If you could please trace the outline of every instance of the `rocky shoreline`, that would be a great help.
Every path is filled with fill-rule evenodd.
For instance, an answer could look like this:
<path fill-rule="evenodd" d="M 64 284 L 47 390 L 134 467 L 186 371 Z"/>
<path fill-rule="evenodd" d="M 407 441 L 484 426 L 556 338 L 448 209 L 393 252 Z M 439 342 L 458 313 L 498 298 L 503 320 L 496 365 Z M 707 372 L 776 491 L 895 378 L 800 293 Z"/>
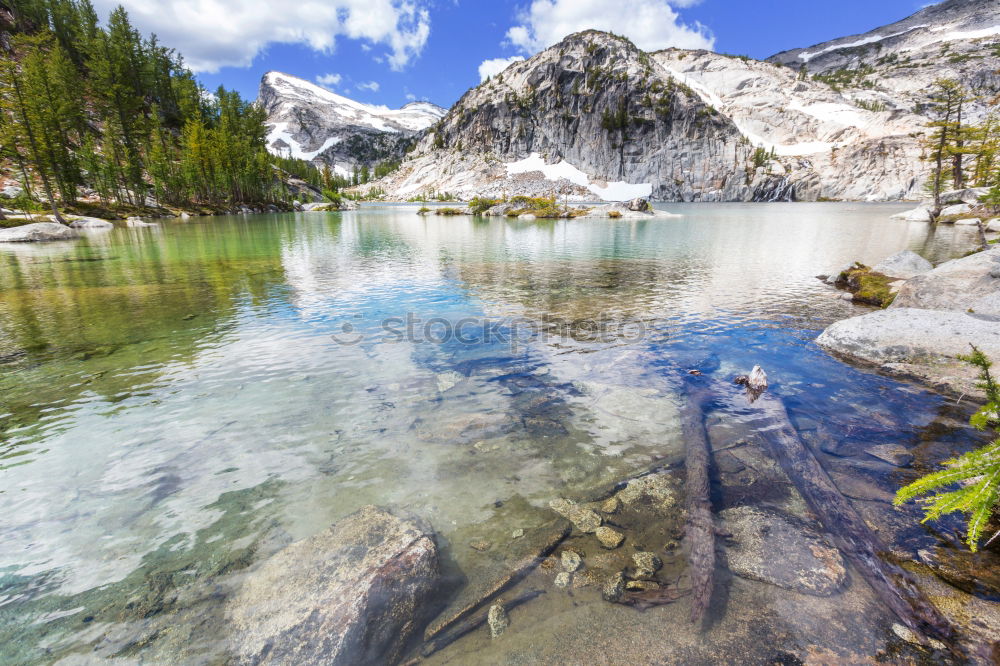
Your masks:
<path fill-rule="evenodd" d="M 52 214 L 27 215 L 9 214 L 5 216 L 8 221 L 24 220 L 25 224 L 0 228 L 0 243 L 26 243 L 74 240 L 80 237 L 80 232 L 101 232 L 110 231 L 120 226 L 127 228 L 151 228 L 159 226 L 159 220 L 189 220 L 203 215 L 183 211 L 178 214 L 150 217 L 131 216 L 123 220 L 112 220 L 95 217 L 67 214 L 61 215 L 68 224 L 62 224 L 56 221 Z M 338 203 L 330 202 L 301 203 L 296 201 L 293 206 L 294 212 L 331 212 L 357 210 L 360 206 L 356 201 L 344 200 Z M 274 214 L 286 212 L 274 205 L 263 207 L 251 207 L 243 206 L 223 211 L 213 212 L 209 215 L 233 215 Z"/>
<path fill-rule="evenodd" d="M 946 645 L 917 635 L 889 613 L 873 609 L 869 589 L 856 576 L 784 472 L 746 431 L 709 413 L 706 420 L 719 495 L 715 498 L 723 581 L 716 590 L 728 589 L 711 614 L 724 631 L 699 630 L 687 620 L 689 589 L 684 472 L 675 465 L 661 467 L 578 501 L 557 496 L 541 512 L 552 519 L 535 529 L 509 534 L 510 547 L 487 541 L 445 543 L 421 520 L 369 505 L 315 536 L 291 545 L 252 568 L 226 606 L 236 664 L 293 664 L 320 654 L 327 663 L 466 663 L 470 659 L 505 659 L 526 649 L 547 664 L 559 656 L 569 661 L 600 655 L 611 635 L 618 636 L 616 658 L 660 653 L 684 661 L 684 655 L 710 654 L 725 662 L 736 653 L 720 636 L 742 628 L 744 602 L 793 606 L 797 631 L 812 630 L 814 646 L 783 647 L 802 657 L 830 648 L 850 632 L 862 631 L 878 648 L 855 657 L 944 658 Z M 884 499 L 854 500 L 920 586 L 969 642 L 990 645 L 992 632 L 1000 630 L 1000 615 L 978 597 L 1000 593 L 997 579 L 988 575 L 992 554 L 971 560 L 965 553 L 938 548 L 913 555 L 898 547 L 899 530 Z M 487 566 L 475 565 L 458 591 L 450 590 L 438 563 L 466 544 Z M 780 632 L 791 617 L 758 619 L 753 632 Z M 649 635 L 650 623 L 660 626 L 669 618 L 680 623 L 669 637 Z M 748 484 L 782 489 L 755 500 L 747 495 Z M 777 646 L 758 645 L 741 654 L 766 655 Z M 971 603 L 984 613 L 972 624 L 965 614 Z M 553 629 L 576 638 L 563 644 L 550 634 Z M 857 624 L 857 613 L 875 614 L 863 628 Z M 695 648 L 687 644 L 689 634 L 704 642 Z M 893 465 L 910 464 L 895 456 Z"/>
<path fill-rule="evenodd" d="M 942 392 L 954 395 L 980 397 L 984 394 L 977 385 L 976 371 L 959 357 L 970 353 L 973 345 L 992 359 L 1000 359 L 1000 247 L 993 247 L 934 266 L 909 251 L 903 251 L 871 268 L 855 265 L 825 279 L 828 283 L 846 290 L 845 297 L 857 302 L 881 306 L 885 309 L 837 322 L 827 328 L 815 341 L 820 347 L 848 360 L 875 367 L 889 374 L 922 382 Z"/>

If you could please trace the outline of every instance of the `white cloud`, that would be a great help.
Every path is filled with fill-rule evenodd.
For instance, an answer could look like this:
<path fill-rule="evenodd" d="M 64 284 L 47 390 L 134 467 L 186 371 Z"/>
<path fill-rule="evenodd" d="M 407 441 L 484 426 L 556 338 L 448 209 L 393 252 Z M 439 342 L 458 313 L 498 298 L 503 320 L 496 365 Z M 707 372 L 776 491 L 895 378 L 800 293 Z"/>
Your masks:
<path fill-rule="evenodd" d="M 360 83 L 356 85 L 356 88 L 361 91 L 366 91 L 375 92 L 379 91 L 380 87 L 379 83 L 375 81 L 371 81 L 366 83 Z"/>
<path fill-rule="evenodd" d="M 523 61 L 525 57 L 519 56 L 515 56 L 510 58 L 500 58 L 487 60 L 481 63 L 478 69 L 481 82 L 498 74 L 515 62 Z"/>
<path fill-rule="evenodd" d="M 509 29 L 506 40 L 527 54 L 532 55 L 558 42 L 569 34 L 588 29 L 597 29 L 624 35 L 630 39 L 641 49 L 651 51 L 671 47 L 698 49 L 713 49 L 714 37 L 701 24 L 685 25 L 674 8 L 692 6 L 700 0 L 533 0 L 528 8 L 519 15 L 520 24 Z"/>
<path fill-rule="evenodd" d="M 272 43 L 300 43 L 320 52 L 333 53 L 337 38 L 361 39 L 363 45 L 385 48 L 384 59 L 394 71 L 402 69 L 421 53 L 430 33 L 430 17 L 426 6 L 429 0 L 302 0 L 298 2 L 272 2 L 268 0 L 94 0 L 94 5 L 103 20 L 118 3 L 124 5 L 135 25 L 144 33 L 155 32 L 163 44 L 175 48 L 184 55 L 187 65 L 197 72 L 214 72 L 225 66 L 250 66 L 255 56 Z"/>
<path fill-rule="evenodd" d="M 316 82 L 322 86 L 328 88 L 332 88 L 338 86 L 342 80 L 342 75 L 335 73 L 327 73 L 316 77 Z"/>

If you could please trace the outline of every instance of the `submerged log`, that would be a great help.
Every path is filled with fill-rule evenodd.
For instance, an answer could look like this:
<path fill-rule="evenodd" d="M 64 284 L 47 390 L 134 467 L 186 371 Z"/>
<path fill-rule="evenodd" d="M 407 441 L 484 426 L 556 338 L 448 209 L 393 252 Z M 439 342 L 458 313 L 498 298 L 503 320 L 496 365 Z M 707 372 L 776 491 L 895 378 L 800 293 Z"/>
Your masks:
<path fill-rule="evenodd" d="M 782 400 L 765 393 L 752 402 L 734 396 L 732 404 L 733 409 L 752 419 L 757 431 L 776 460 L 822 523 L 838 548 L 855 566 L 880 599 L 906 626 L 922 635 L 947 641 L 954 647 L 956 636 L 954 629 L 922 592 L 908 573 L 900 567 L 888 561 L 883 555 L 887 550 L 855 508 L 838 489 L 812 452 L 805 446 L 790 421 Z"/>
<path fill-rule="evenodd" d="M 689 388 L 687 400 L 681 410 L 682 429 L 686 448 L 686 498 L 687 518 L 685 532 L 689 545 L 688 554 L 692 592 L 691 622 L 701 623 L 711 600 L 715 567 L 715 528 L 713 522 L 709 482 L 710 448 L 704 424 L 704 414 L 706 403 L 705 392 L 697 375 L 692 375 L 684 382 Z"/>
<path fill-rule="evenodd" d="M 488 621 L 489 607 L 485 606 L 450 626 L 447 630 L 440 633 L 432 640 L 426 643 L 421 650 L 421 656 L 428 657 L 446 647 L 463 636 L 480 627 Z M 545 590 L 533 589 L 519 595 L 504 604 L 504 610 L 509 611 L 545 593 Z"/>
<path fill-rule="evenodd" d="M 560 519 L 551 524 L 547 524 L 538 529 L 540 540 L 536 549 L 528 553 L 505 569 L 501 575 L 488 581 L 467 604 L 463 604 L 459 611 L 438 618 L 425 630 L 424 640 L 430 642 L 440 634 L 447 632 L 480 609 L 487 606 L 494 599 L 523 580 L 529 574 L 568 537 L 572 529 L 571 524 L 567 521 Z M 523 538 L 529 538 L 530 534 Z"/>

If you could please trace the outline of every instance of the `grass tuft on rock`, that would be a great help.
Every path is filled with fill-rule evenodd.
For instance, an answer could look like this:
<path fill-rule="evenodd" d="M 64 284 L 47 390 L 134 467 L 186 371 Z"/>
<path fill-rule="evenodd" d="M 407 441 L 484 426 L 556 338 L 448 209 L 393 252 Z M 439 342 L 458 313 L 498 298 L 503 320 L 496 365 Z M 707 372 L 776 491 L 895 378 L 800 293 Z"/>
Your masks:
<path fill-rule="evenodd" d="M 860 263 L 856 263 L 852 268 L 840 274 L 836 285 L 853 293 L 855 302 L 867 304 L 885 308 L 891 304 L 895 297 L 890 285 L 895 280 L 880 273 L 874 272 L 871 268 Z"/>

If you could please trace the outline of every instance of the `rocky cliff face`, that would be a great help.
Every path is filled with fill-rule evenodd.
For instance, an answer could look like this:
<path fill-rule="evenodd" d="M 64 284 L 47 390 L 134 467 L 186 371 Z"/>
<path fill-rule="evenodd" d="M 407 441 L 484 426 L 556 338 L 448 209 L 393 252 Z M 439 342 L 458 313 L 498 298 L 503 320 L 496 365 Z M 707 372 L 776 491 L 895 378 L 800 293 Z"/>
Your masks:
<path fill-rule="evenodd" d="M 773 194 L 773 178 L 756 179 L 751 161 L 754 148 L 732 122 L 687 85 L 673 77 L 655 59 L 625 40 L 605 33 L 590 31 L 573 35 L 527 61 L 514 64 L 503 73 L 467 93 L 424 139 L 400 171 L 378 185 L 402 197 L 432 190 L 467 196 L 478 194 L 550 193 L 613 199 L 646 196 L 668 200 L 720 200 L 768 198 Z"/>
<path fill-rule="evenodd" d="M 981 96 L 980 103 L 973 106 L 973 121 L 984 112 L 986 103 L 1000 95 L 1000 3 L 995 0 L 948 0 L 929 6 L 903 20 L 867 33 L 838 39 L 806 48 L 782 52 L 769 59 L 797 70 L 804 68 L 811 75 L 817 74 L 841 87 L 868 90 L 871 98 L 891 108 L 913 109 L 926 102 L 926 92 L 936 79 L 947 78 L 959 80 Z"/>
<path fill-rule="evenodd" d="M 688 85 L 734 123 L 750 145 L 764 148 L 769 157 L 762 171 L 784 176 L 784 187 L 798 200 L 835 199 L 862 200 L 889 200 L 918 196 L 927 166 L 921 162 L 920 135 L 927 120 L 903 108 L 882 108 L 870 91 L 862 89 L 838 89 L 824 82 L 801 77 L 797 71 L 777 64 L 706 52 L 671 49 L 652 56 L 670 75 Z"/>
<path fill-rule="evenodd" d="M 268 72 L 261 81 L 258 102 L 267 111 L 268 147 L 274 153 L 329 165 L 345 176 L 355 166 L 371 166 L 380 161 L 401 158 L 416 136 L 443 116 L 446 110 L 429 103 L 421 102 L 409 104 L 397 110 L 363 104 L 336 94 L 302 79 L 277 72 Z"/>
<path fill-rule="evenodd" d="M 443 190 L 457 195 L 548 194 L 620 200 L 636 196 L 688 201 L 855 200 L 875 201 L 920 198 L 927 171 L 920 148 L 928 120 L 922 115 L 933 80 L 951 76 L 976 89 L 983 99 L 970 115 L 973 121 L 1000 92 L 1000 3 L 995 0 L 947 0 L 898 23 L 871 33 L 776 55 L 768 63 L 702 51 L 668 50 L 647 55 L 623 38 L 593 31 L 576 34 L 470 91 L 425 137 L 398 172 L 374 185 L 399 198 Z"/>

